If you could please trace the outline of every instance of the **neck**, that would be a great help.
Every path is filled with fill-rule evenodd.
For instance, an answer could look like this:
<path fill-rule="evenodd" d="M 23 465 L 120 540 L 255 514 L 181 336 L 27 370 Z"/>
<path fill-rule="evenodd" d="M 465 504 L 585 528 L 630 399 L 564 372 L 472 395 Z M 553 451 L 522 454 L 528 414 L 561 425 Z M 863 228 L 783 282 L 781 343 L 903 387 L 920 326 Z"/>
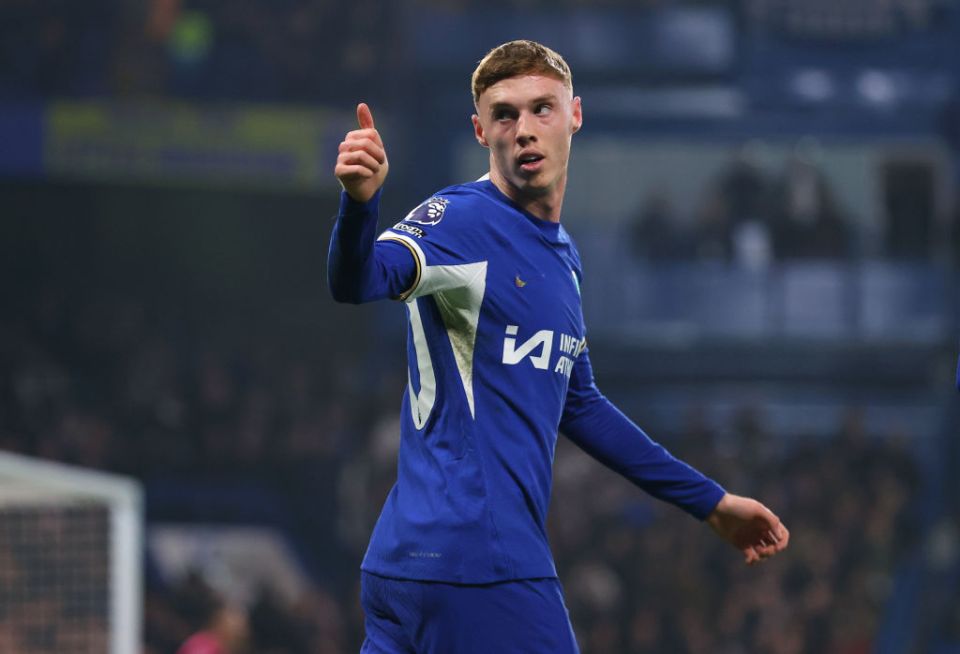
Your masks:
<path fill-rule="evenodd" d="M 551 187 L 540 192 L 531 193 L 518 188 L 507 181 L 495 168 L 491 168 L 489 176 L 491 182 L 505 195 L 524 210 L 542 220 L 559 223 L 566 182 L 566 173 Z"/>

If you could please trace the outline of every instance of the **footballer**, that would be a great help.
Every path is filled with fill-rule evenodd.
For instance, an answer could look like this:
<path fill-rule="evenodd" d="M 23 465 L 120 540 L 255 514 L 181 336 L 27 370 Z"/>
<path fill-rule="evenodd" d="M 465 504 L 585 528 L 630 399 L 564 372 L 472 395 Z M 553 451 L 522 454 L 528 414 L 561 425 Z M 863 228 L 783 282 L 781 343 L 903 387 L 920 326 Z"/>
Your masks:
<path fill-rule="evenodd" d="M 348 133 L 341 144 L 334 172 L 344 189 L 329 248 L 328 282 L 336 301 L 358 303 L 390 298 L 402 301 L 408 314 L 408 387 L 402 403 L 398 479 L 386 500 L 361 567 L 361 596 L 366 632 L 362 653 L 458 654 L 463 653 L 572 653 L 578 650 L 547 539 L 546 518 L 558 430 L 597 460 L 655 496 L 708 523 L 717 534 L 740 550 L 749 565 L 766 559 L 787 548 L 790 533 L 777 516 L 758 501 L 727 493 L 719 484 L 669 454 L 607 400 L 594 383 L 581 304 L 582 265 L 575 245 L 560 223 L 572 138 L 583 123 L 581 100 L 573 94 L 571 71 L 561 55 L 538 43 L 522 40 L 499 45 L 481 60 L 472 77 L 474 136 L 489 152 L 489 172 L 477 181 L 449 186 L 430 197 L 393 226 L 378 234 L 378 204 L 390 164 L 368 105 L 357 105 L 358 129 Z"/>

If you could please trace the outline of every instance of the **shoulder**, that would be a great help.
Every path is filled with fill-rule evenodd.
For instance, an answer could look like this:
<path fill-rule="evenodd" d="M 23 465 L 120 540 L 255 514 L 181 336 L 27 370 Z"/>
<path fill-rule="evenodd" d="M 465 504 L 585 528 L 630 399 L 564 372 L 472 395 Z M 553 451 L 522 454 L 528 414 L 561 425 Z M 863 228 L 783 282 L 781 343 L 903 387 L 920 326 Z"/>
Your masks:
<path fill-rule="evenodd" d="M 481 182 L 471 182 L 449 186 L 438 191 L 423 201 L 408 213 L 402 221 L 407 222 L 413 222 L 428 225 L 438 225 L 440 221 L 451 217 L 468 215 L 473 211 L 484 207 L 495 201 Z"/>
<path fill-rule="evenodd" d="M 434 237 L 453 238 L 461 237 L 468 238 L 482 230 L 490 218 L 492 205 L 495 201 L 480 182 L 473 182 L 449 186 L 438 191 L 424 200 L 412 209 L 391 229 L 420 239 L 430 236 Z"/>
<path fill-rule="evenodd" d="M 442 189 L 421 202 L 399 221 L 380 235 L 378 240 L 399 242 L 412 252 L 421 267 L 432 265 L 452 265 L 490 258 L 491 240 L 497 229 L 493 199 L 481 181 L 450 186 Z"/>

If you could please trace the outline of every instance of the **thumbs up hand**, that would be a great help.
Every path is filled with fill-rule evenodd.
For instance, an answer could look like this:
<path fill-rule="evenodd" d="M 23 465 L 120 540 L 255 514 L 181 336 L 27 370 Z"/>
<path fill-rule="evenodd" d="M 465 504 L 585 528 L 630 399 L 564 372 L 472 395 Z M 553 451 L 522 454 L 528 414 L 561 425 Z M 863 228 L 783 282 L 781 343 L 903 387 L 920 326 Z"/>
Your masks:
<path fill-rule="evenodd" d="M 373 116 L 367 104 L 361 102 L 357 107 L 357 117 L 359 129 L 348 132 L 339 147 L 339 152 L 334 172 L 346 192 L 355 200 L 361 202 L 368 202 L 384 183 L 389 166 L 384 146 L 379 134 L 375 127 Z"/>

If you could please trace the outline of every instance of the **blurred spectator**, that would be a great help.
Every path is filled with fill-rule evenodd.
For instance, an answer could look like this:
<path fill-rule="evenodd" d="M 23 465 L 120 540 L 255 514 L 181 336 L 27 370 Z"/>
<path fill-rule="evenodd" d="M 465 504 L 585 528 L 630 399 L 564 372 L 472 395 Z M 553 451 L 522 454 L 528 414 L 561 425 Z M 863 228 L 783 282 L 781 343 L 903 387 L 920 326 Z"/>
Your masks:
<path fill-rule="evenodd" d="M 729 213 L 725 198 L 717 189 L 711 188 L 702 199 L 695 215 L 692 240 L 695 259 L 703 261 L 731 261 L 733 256 L 733 244 L 732 227 L 729 221 Z"/>
<path fill-rule="evenodd" d="M 719 192 L 723 197 L 730 224 L 753 221 L 767 222 L 770 211 L 770 185 L 758 160 L 759 143 L 749 142 L 740 147 L 734 160 L 718 176 L 717 184 Z"/>
<path fill-rule="evenodd" d="M 246 651 L 249 638 L 247 618 L 243 610 L 224 604 L 212 608 L 211 614 L 205 622 L 204 628 L 190 636 L 177 650 L 177 654 L 240 654 Z"/>
<path fill-rule="evenodd" d="M 683 236 L 676 222 L 676 216 L 669 196 L 663 191 L 655 191 L 644 200 L 629 225 L 630 231 L 630 242 L 634 256 L 642 260 L 656 261 L 680 258 L 684 252 Z"/>
<path fill-rule="evenodd" d="M 739 151 L 734 161 L 720 174 L 717 184 L 719 193 L 723 198 L 723 207 L 727 214 L 725 222 L 729 229 L 733 258 L 740 266 L 753 270 L 765 269 L 772 259 L 770 193 L 769 183 L 757 160 L 756 150 L 760 145 L 748 142 Z"/>
<path fill-rule="evenodd" d="M 777 203 L 774 207 L 773 238 L 774 248 L 778 259 L 813 258 L 842 258 L 852 255 L 850 230 L 826 178 L 809 157 L 802 153 L 797 153 L 788 161 L 783 177 L 776 185 L 773 197 Z"/>

